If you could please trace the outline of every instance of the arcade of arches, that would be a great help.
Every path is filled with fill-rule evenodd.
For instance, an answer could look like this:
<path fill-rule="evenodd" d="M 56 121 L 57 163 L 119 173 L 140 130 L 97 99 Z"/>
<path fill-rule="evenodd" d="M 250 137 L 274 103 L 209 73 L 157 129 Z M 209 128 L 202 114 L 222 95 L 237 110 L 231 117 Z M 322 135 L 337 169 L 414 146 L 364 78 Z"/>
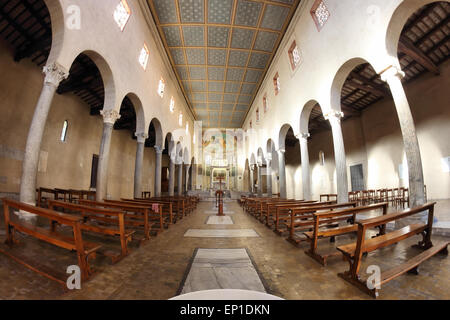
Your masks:
<path fill-rule="evenodd" d="M 416 0 L 377 0 L 376 4 L 347 0 L 134 0 L 80 1 L 75 4 L 66 0 L 0 0 L 0 197 L 3 208 L 0 223 L 0 299 L 167 299 L 186 294 L 194 299 L 205 290 L 246 289 L 246 298 L 321 299 L 450 299 L 450 262 L 447 249 L 450 237 L 450 1 Z M 67 289 L 67 266 L 79 267 L 81 289 Z M 370 287 L 366 270 L 374 266 L 381 268 L 381 288 Z"/>

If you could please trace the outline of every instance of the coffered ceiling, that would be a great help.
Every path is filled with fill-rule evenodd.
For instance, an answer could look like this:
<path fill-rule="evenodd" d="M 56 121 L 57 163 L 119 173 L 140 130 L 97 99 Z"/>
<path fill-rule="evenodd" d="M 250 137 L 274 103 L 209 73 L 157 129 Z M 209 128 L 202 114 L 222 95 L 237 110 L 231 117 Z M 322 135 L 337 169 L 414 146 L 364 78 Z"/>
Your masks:
<path fill-rule="evenodd" d="M 240 0 L 147 0 L 148 4 L 158 28 L 159 33 L 185 95 L 199 120 L 203 122 L 203 127 L 241 127 L 245 116 L 260 86 L 266 72 L 300 0 L 260 0 L 256 1 Z"/>

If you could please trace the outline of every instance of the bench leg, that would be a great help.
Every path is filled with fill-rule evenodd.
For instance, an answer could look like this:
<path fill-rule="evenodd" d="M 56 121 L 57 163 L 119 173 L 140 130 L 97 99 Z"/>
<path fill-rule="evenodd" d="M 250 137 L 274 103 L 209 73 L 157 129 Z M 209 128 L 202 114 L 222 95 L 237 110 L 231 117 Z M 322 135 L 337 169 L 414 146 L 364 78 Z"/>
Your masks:
<path fill-rule="evenodd" d="M 416 266 L 416 267 L 412 269 L 407 272 L 409 274 L 418 275 L 419 273 L 419 266 Z"/>
<path fill-rule="evenodd" d="M 421 233 L 423 239 L 422 240 L 418 242 L 418 244 L 412 246 L 413 248 L 417 248 L 422 250 L 426 250 L 432 247 L 433 245 L 427 234 L 427 231 L 425 231 Z"/>

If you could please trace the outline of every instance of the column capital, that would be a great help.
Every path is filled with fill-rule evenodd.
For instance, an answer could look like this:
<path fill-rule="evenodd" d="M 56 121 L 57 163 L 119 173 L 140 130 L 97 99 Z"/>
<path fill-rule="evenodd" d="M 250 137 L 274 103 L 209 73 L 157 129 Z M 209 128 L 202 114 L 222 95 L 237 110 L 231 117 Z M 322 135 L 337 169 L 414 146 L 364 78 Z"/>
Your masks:
<path fill-rule="evenodd" d="M 69 72 L 63 67 L 59 64 L 55 62 L 54 62 L 43 67 L 43 72 L 45 75 L 45 81 L 44 79 L 45 84 L 49 84 L 54 86 L 57 87 L 59 86 L 60 82 L 68 78 L 69 74 Z"/>
<path fill-rule="evenodd" d="M 335 120 L 339 122 L 340 122 L 341 118 L 345 117 L 344 116 L 344 113 L 340 111 L 334 110 L 332 110 L 325 114 L 324 115 L 325 120 L 329 120 L 330 121 Z"/>
<path fill-rule="evenodd" d="M 402 70 L 395 66 L 392 65 L 387 68 L 388 69 L 383 70 L 380 74 L 381 79 L 385 82 L 387 82 L 393 78 L 394 77 L 396 77 L 401 80 L 401 79 L 405 77 L 405 72 L 402 71 Z"/>
<path fill-rule="evenodd" d="M 148 138 L 148 134 L 146 133 L 135 133 L 135 135 L 137 138 L 137 142 L 140 143 L 145 143 L 146 139 Z"/>
<path fill-rule="evenodd" d="M 311 133 L 306 132 L 308 133 L 301 133 L 297 136 L 300 136 L 297 138 L 307 140 L 311 135 L 309 134 Z"/>
<path fill-rule="evenodd" d="M 163 148 L 159 146 L 154 145 L 156 146 L 153 147 L 154 149 L 157 154 L 162 154 L 163 152 Z"/>
<path fill-rule="evenodd" d="M 285 153 L 286 152 L 285 148 L 280 148 L 279 147 L 278 152 Z"/>
<path fill-rule="evenodd" d="M 103 117 L 103 119 L 104 123 L 108 123 L 113 124 L 119 119 L 120 119 L 121 115 L 117 111 L 113 110 L 101 110 L 100 113 Z"/>

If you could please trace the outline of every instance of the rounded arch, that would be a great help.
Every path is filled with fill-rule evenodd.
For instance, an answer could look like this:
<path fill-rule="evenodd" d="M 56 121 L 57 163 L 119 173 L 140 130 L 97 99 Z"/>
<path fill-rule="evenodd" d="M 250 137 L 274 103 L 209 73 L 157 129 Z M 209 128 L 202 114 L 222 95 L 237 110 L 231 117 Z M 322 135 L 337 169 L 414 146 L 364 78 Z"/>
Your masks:
<path fill-rule="evenodd" d="M 258 148 L 257 155 L 257 161 L 259 165 L 259 160 L 261 160 L 261 164 L 266 164 L 265 156 L 262 148 L 260 148 L 262 147 Z"/>
<path fill-rule="evenodd" d="M 183 147 L 180 141 L 179 140 L 176 144 L 175 151 L 175 164 L 182 164 L 183 160 Z"/>
<path fill-rule="evenodd" d="M 274 150 L 275 148 L 275 144 L 271 138 L 269 138 L 267 142 L 267 149 L 266 147 L 267 154 L 271 154 Z"/>
<path fill-rule="evenodd" d="M 120 107 L 122 101 L 117 98 L 117 93 L 114 76 L 109 64 L 104 57 L 95 51 L 91 50 L 85 50 L 76 55 L 72 62 L 72 65 L 79 56 L 83 54 L 87 56 L 95 64 L 99 71 L 103 82 L 104 88 L 104 99 L 103 110 L 114 110 L 120 113 Z"/>
<path fill-rule="evenodd" d="M 158 147 L 163 148 L 163 133 L 161 124 L 159 120 L 156 117 L 151 120 L 150 124 L 153 125 L 153 126 L 155 130 L 155 146 Z M 170 134 L 171 136 L 171 133 L 168 133 L 168 135 Z M 150 131 L 150 127 L 149 125 L 149 129 Z"/>
<path fill-rule="evenodd" d="M 136 130 L 135 130 L 137 134 L 142 133 L 147 133 L 145 117 L 143 106 L 141 101 L 138 96 L 134 93 L 129 93 L 123 98 L 127 97 L 131 102 L 134 108 L 134 109 L 136 116 Z"/>
<path fill-rule="evenodd" d="M 316 105 L 321 105 L 315 100 L 311 100 L 306 103 L 302 109 L 300 117 L 300 134 L 304 134 L 309 133 L 309 122 L 311 113 L 313 109 Z M 321 107 L 320 107 L 322 111 L 323 114 L 323 111 Z"/>
<path fill-rule="evenodd" d="M 334 111 L 341 112 L 342 108 L 341 103 L 341 97 L 342 89 L 346 80 L 351 72 L 359 65 L 370 62 L 362 58 L 356 57 L 346 61 L 346 62 L 339 68 L 334 77 L 331 89 L 331 99 L 330 104 L 331 110 L 322 110 L 323 114 L 325 114 L 329 111 Z M 309 120 L 309 113 L 308 118 Z"/>
<path fill-rule="evenodd" d="M 166 135 L 164 142 L 164 149 L 167 153 L 168 155 L 171 159 L 175 159 L 175 147 L 174 149 L 175 144 L 173 138 L 173 136 L 171 132 L 168 132 Z"/>
<path fill-rule="evenodd" d="M 397 56 L 398 50 L 398 45 L 402 31 L 407 21 L 412 14 L 419 9 L 424 6 L 431 3 L 436 2 L 442 2 L 442 0 L 411 0 L 409 1 L 402 1 L 395 10 L 392 15 L 389 22 L 386 35 L 386 49 L 387 53 L 392 60 L 392 63 L 395 63 L 397 67 L 400 67 Z M 443 2 L 450 2 L 449 0 Z"/>
<path fill-rule="evenodd" d="M 286 136 L 289 130 L 293 128 L 292 127 L 290 124 L 284 124 L 281 128 L 279 134 L 279 139 L 278 143 L 279 149 L 285 149 L 285 142 Z"/>
<path fill-rule="evenodd" d="M 190 164 L 190 159 L 191 159 L 188 148 L 186 147 L 184 147 L 183 154 L 183 163 L 186 164 Z"/>
<path fill-rule="evenodd" d="M 65 33 L 65 24 L 64 11 L 59 0 L 43 0 L 48 10 L 50 15 L 52 36 L 52 43 L 48 59 L 46 64 L 58 61 L 63 45 Z"/>
<path fill-rule="evenodd" d="M 256 159 L 254 153 L 252 153 L 250 159 L 250 165 L 255 165 L 256 163 Z"/>

